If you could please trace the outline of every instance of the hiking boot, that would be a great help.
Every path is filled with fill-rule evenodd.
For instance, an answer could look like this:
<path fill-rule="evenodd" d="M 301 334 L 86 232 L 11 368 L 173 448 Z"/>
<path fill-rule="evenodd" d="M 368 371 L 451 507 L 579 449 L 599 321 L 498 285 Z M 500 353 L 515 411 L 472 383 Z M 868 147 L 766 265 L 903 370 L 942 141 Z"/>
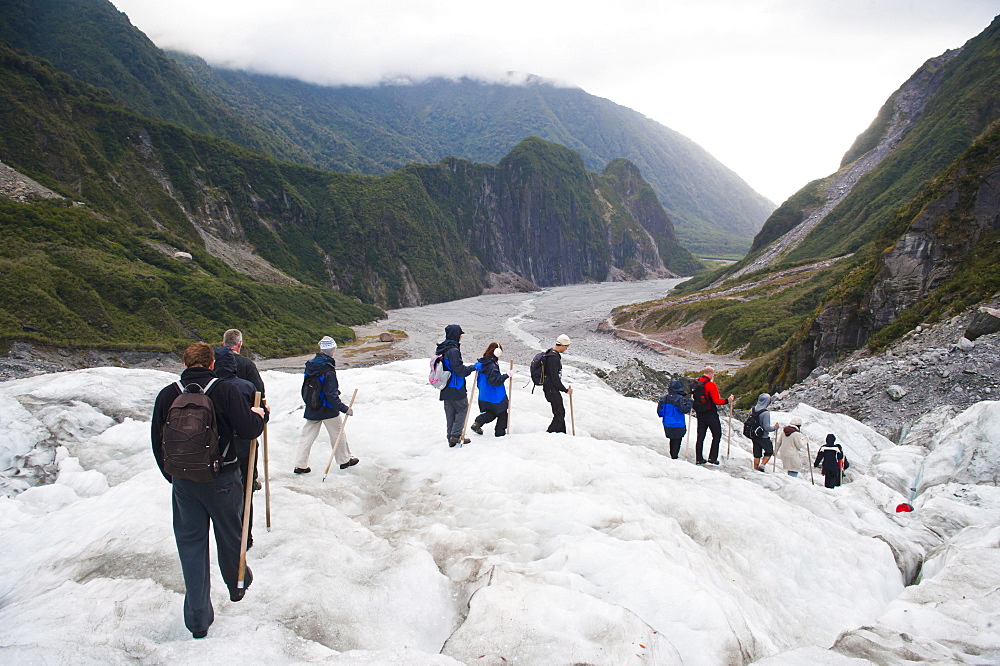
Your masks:
<path fill-rule="evenodd" d="M 763 466 L 756 468 L 758 472 L 766 473 L 766 470 L 764 466 Z"/>
<path fill-rule="evenodd" d="M 311 468 L 307 467 L 304 468 L 296 467 L 293 470 L 295 474 L 304 474 L 309 473 L 311 472 Z"/>
<path fill-rule="evenodd" d="M 359 459 L 352 457 L 346 462 L 340 465 L 340 469 L 346 469 L 359 463 Z"/>
<path fill-rule="evenodd" d="M 461 440 L 463 444 L 471 443 L 471 439 L 467 438 L 465 438 Z"/>
<path fill-rule="evenodd" d="M 475 422 L 473 422 L 470 427 L 472 431 L 479 435 L 483 435 L 483 431 L 482 427 L 479 423 Z"/>
<path fill-rule="evenodd" d="M 709 464 L 717 466 L 721 464 L 720 463 L 718 460 L 709 460 L 708 462 Z"/>
<path fill-rule="evenodd" d="M 260 481 L 255 479 L 253 482 L 253 491 L 258 491 L 262 489 L 262 485 Z"/>
<path fill-rule="evenodd" d="M 207 628 L 206 630 L 204 630 L 192 632 L 192 637 L 195 639 L 202 639 L 206 637 L 208 632 Z"/>
<path fill-rule="evenodd" d="M 459 442 L 459 437 L 455 436 L 449 436 L 448 439 L 448 444 L 450 448 L 452 448 L 456 446 Z"/>
<path fill-rule="evenodd" d="M 230 588 L 230 600 L 233 602 L 237 602 L 243 599 L 247 590 L 252 583 L 253 579 L 253 575 L 249 566 L 246 566 L 245 573 L 244 584 L 243 588 Z"/>
<path fill-rule="evenodd" d="M 696 460 L 696 465 L 705 465 L 707 461 L 703 460 L 698 460 L 697 462 Z"/>

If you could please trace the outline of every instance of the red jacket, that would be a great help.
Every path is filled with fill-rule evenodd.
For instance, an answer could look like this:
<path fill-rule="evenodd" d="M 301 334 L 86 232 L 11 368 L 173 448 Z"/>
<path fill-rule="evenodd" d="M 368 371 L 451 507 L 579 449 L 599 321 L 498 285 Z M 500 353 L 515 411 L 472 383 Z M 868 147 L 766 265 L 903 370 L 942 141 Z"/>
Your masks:
<path fill-rule="evenodd" d="M 724 405 L 728 403 L 728 399 L 722 399 L 719 393 L 717 385 L 706 376 L 702 375 L 697 381 L 702 382 L 707 396 L 714 405 Z"/>

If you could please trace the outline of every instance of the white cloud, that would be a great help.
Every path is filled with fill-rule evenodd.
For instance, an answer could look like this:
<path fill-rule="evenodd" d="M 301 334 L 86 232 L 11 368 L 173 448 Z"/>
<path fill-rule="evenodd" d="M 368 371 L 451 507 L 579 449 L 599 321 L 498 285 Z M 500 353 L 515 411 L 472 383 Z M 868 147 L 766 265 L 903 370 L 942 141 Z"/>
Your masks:
<path fill-rule="evenodd" d="M 887 97 L 927 59 L 960 45 L 986 28 L 998 8 L 993 0 L 881 0 L 847 0 L 840 2 L 789 0 L 628 1 L 614 4 L 584 0 L 574 2 L 513 0 L 502 5 L 453 0 L 365 1 L 288 0 L 280 3 L 260 0 L 113 0 L 159 46 L 193 52 L 218 65 L 298 77 L 315 83 L 364 85 L 401 77 L 464 76 L 503 81 L 510 71 L 527 72 L 573 84 L 641 112 L 697 141 L 766 196 L 780 202 L 808 181 L 831 173 L 857 134 L 864 130 Z"/>

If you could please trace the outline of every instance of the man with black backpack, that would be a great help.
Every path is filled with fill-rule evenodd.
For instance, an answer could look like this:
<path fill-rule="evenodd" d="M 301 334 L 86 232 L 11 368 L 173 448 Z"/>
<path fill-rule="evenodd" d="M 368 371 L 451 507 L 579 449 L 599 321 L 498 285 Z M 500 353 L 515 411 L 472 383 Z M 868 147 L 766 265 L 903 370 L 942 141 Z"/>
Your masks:
<path fill-rule="evenodd" d="M 268 415 L 265 409 L 250 407 L 234 385 L 220 382 L 213 370 L 215 361 L 212 347 L 203 341 L 188 346 L 183 355 L 184 369 L 179 381 L 162 389 L 155 400 L 151 423 L 151 438 L 153 454 L 161 473 L 172 485 L 173 527 L 185 585 L 184 621 L 194 638 L 204 638 L 215 617 L 210 597 L 209 543 L 209 522 L 215 534 L 220 571 L 234 602 L 241 600 L 254 577 L 247 566 L 243 588 L 237 587 L 241 548 L 244 489 L 234 438 L 252 440 L 261 435 Z"/>
<path fill-rule="evenodd" d="M 302 474 L 311 472 L 308 461 L 312 445 L 318 435 L 321 425 L 325 427 L 329 435 L 331 447 L 340 439 L 335 455 L 335 460 L 342 470 L 357 464 L 360 460 L 352 456 L 347 438 L 339 433 L 344 424 L 340 418 L 341 414 L 353 415 L 353 409 L 341 400 L 335 362 L 332 355 L 338 344 L 329 336 L 325 336 L 318 343 L 320 351 L 306 363 L 301 393 L 305 404 L 304 417 L 306 421 L 301 432 L 294 473 Z"/>
<path fill-rule="evenodd" d="M 726 400 L 720 397 L 717 385 L 713 381 L 715 373 L 714 367 L 709 366 L 704 369 L 703 373 L 692 386 L 693 409 L 697 420 L 696 457 L 696 465 L 702 465 L 708 463 L 714 465 L 720 465 L 718 458 L 722 432 L 720 419 L 717 406 L 731 403 L 735 398 L 731 394 Z M 703 453 L 704 439 L 708 430 L 712 431 L 712 440 L 708 460 L 704 458 Z"/>
<path fill-rule="evenodd" d="M 541 362 L 541 377 L 544 397 L 551 405 L 553 417 L 547 429 L 548 433 L 566 433 L 565 407 L 560 393 L 572 394 L 573 388 L 564 386 L 561 380 L 561 354 L 565 352 L 570 344 L 570 339 L 566 334 L 562 334 L 557 337 L 554 347 L 545 352 Z"/>

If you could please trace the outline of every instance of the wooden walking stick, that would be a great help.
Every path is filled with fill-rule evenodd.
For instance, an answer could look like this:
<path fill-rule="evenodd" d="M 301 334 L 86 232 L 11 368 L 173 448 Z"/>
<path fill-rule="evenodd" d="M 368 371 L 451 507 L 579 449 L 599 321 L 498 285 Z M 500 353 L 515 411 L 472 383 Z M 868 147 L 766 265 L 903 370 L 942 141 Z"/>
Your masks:
<path fill-rule="evenodd" d="M 459 442 L 457 443 L 460 445 L 464 445 L 465 437 L 470 415 L 472 410 L 472 406 L 477 386 L 477 382 L 478 372 L 474 371 L 471 394 L 469 401 Z"/>
<path fill-rule="evenodd" d="M 349 414 L 345 412 L 338 435 L 333 445 L 329 460 L 323 475 L 322 481 L 325 482 L 326 477 L 334 461 L 335 455 L 344 431 Z M 353 393 L 349 405 L 349 411 L 351 410 L 358 391 L 357 387 Z"/>
<path fill-rule="evenodd" d="M 248 464 L 248 479 L 244 479 L 245 493 L 243 512 L 241 544 L 237 581 L 237 589 L 243 589 L 246 566 L 246 556 L 249 533 L 249 525 L 253 486 L 252 474 L 254 470 L 257 445 L 257 439 L 251 440 Z M 261 407 L 261 392 L 255 392 L 254 407 Z"/>
<path fill-rule="evenodd" d="M 568 393 L 569 397 L 569 401 L 571 421 L 571 432 L 574 437 L 575 435 L 575 418 L 574 414 L 572 393 Z"/>
<path fill-rule="evenodd" d="M 507 434 L 511 434 L 511 424 L 512 402 L 513 378 L 512 374 L 513 372 L 514 362 L 511 358 L 509 366 L 508 410 Z"/>
<path fill-rule="evenodd" d="M 807 451 L 807 462 L 809 466 L 810 472 L 810 478 L 812 485 L 815 485 L 814 474 L 813 469 L 814 467 L 809 446 L 808 440 L 803 433 L 803 439 L 805 440 Z"/>
<path fill-rule="evenodd" d="M 265 421 L 263 433 L 264 478 L 265 502 L 266 524 L 266 529 L 269 533 L 271 529 L 271 510 L 269 486 L 269 473 L 268 434 L 267 423 Z M 266 400 L 262 400 L 262 404 L 266 406 Z"/>
<path fill-rule="evenodd" d="M 726 458 L 728 462 L 730 456 L 731 444 L 732 427 L 732 423 L 733 409 L 731 401 L 729 407 L 728 421 L 727 436 L 727 449 Z"/>
<path fill-rule="evenodd" d="M 690 448 L 691 424 L 692 425 L 694 418 L 690 412 L 687 416 L 688 425 L 686 433 L 683 458 L 687 459 L 689 458 Z"/>

